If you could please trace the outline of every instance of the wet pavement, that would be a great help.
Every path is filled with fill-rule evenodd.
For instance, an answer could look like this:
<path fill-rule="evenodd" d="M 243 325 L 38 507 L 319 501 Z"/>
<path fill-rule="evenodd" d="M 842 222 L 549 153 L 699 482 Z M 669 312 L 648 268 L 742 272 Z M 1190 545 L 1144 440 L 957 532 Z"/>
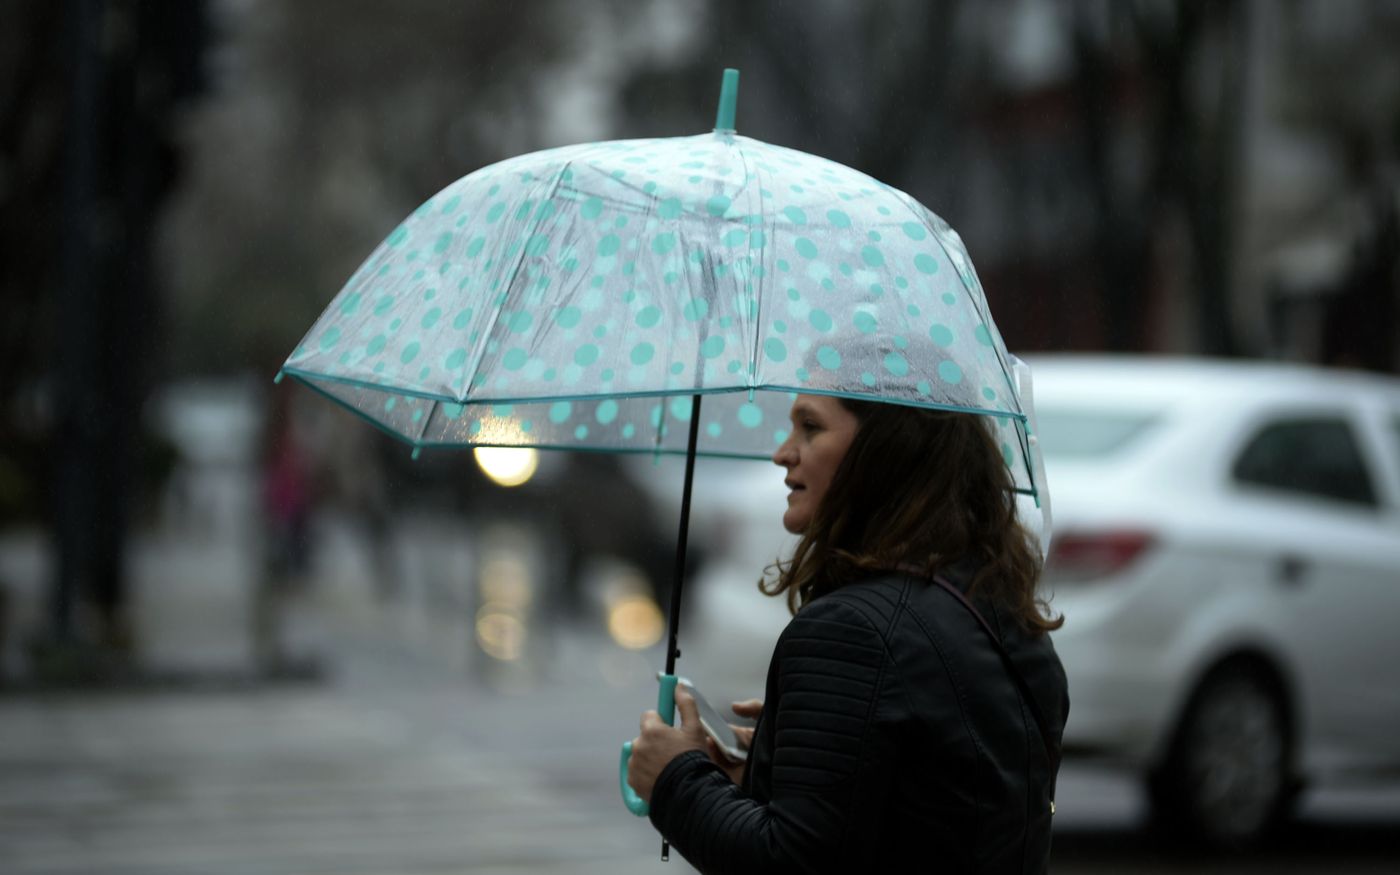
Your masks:
<path fill-rule="evenodd" d="M 289 604 L 285 629 L 290 654 L 324 667 L 321 676 L 268 680 L 252 674 L 247 634 L 246 560 L 237 550 L 214 556 L 170 540 L 144 545 L 135 555 L 150 662 L 169 669 L 160 681 L 100 692 L 73 693 L 13 688 L 0 696 L 0 868 L 8 875 L 188 875 L 192 873 L 434 875 L 441 873 L 608 873 L 692 871 L 678 856 L 666 868 L 658 861 L 659 841 L 647 822 L 626 814 L 617 796 L 617 746 L 635 732 L 637 715 L 648 703 L 660 649 L 631 653 L 612 641 L 598 616 L 551 624 L 537 617 L 534 641 L 512 662 L 490 659 L 474 644 L 471 604 L 453 602 L 453 572 L 472 559 L 450 525 L 399 547 L 423 564 L 389 597 L 369 586 L 352 550 L 319 565 L 316 584 Z M 1271 850 L 1243 857 L 1195 856 L 1141 831 L 1142 800 L 1132 784 L 1118 777 L 1071 764 L 1061 778 L 1055 872 L 1400 872 L 1400 801 L 1395 794 L 1315 806 Z M 761 682 L 763 666 L 758 658 L 750 669 L 706 676 L 715 699 L 748 695 Z M 687 645 L 701 653 L 722 643 L 699 629 Z"/>

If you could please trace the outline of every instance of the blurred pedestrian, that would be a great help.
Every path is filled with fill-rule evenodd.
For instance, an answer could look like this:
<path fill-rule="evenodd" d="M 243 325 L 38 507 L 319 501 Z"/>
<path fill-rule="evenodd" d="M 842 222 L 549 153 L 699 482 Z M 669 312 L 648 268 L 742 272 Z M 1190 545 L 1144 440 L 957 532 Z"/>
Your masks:
<path fill-rule="evenodd" d="M 256 588 L 252 615 L 255 658 L 260 669 L 266 674 L 280 674 L 290 669 L 285 647 L 283 622 L 288 598 L 292 592 L 304 585 L 309 566 L 309 527 L 312 508 L 312 483 L 309 452 L 297 426 L 289 386 L 278 386 L 273 391 L 260 445 L 262 517 L 264 540 L 264 567 Z"/>
<path fill-rule="evenodd" d="M 758 714 L 746 765 L 738 766 L 719 753 L 700 726 L 694 700 L 680 687 L 675 695 L 681 724 L 674 729 L 647 711 L 629 763 L 629 782 L 649 804 L 652 823 L 701 872 L 909 872 L 1041 873 L 1048 869 L 1055 780 L 1068 701 L 1065 676 L 1047 634 L 1059 625 L 1036 595 L 1040 556 L 1017 518 L 1014 484 L 985 417 L 803 394 L 791 406 L 791 433 L 773 456 L 791 489 L 783 525 L 801 537 L 790 560 L 776 565 L 761 586 L 768 595 L 785 594 L 794 613 L 771 658 L 764 702 L 735 703 L 736 714 Z"/>

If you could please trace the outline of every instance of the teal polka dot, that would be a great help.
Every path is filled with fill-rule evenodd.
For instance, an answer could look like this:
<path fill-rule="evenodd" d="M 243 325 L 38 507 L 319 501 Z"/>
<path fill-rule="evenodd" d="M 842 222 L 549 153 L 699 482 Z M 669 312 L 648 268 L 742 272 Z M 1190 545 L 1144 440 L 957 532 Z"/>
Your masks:
<path fill-rule="evenodd" d="M 693 322 L 703 320 L 708 314 L 709 306 L 707 300 L 700 298 L 692 298 L 685 305 L 683 309 L 683 314 L 686 319 Z"/>
<path fill-rule="evenodd" d="M 480 254 L 484 247 L 486 241 L 484 236 L 477 236 L 469 243 L 465 251 L 465 255 L 470 258 L 475 258 Z"/>
<path fill-rule="evenodd" d="M 631 439 L 635 434 L 635 425 L 631 423 L 626 423 L 621 430 L 621 434 L 624 439 Z"/>
<path fill-rule="evenodd" d="M 692 408 L 692 399 L 689 397 L 676 397 L 671 400 L 670 407 L 670 415 L 674 418 L 684 422 L 688 422 L 691 416 Z"/>
<path fill-rule="evenodd" d="M 929 333 L 932 340 L 941 347 L 945 348 L 951 346 L 954 342 L 955 337 L 951 329 L 947 326 L 940 323 L 936 323 L 931 326 Z"/>
<path fill-rule="evenodd" d="M 763 249 L 766 245 L 766 234 L 761 230 L 755 230 L 750 233 L 749 240 L 750 247 L 754 249 Z M 755 275 L 762 276 L 762 267 L 755 268 Z"/>
<path fill-rule="evenodd" d="M 824 310 L 818 309 L 813 309 L 809 315 L 809 320 L 813 327 L 820 331 L 825 332 L 830 331 L 833 326 L 833 320 Z"/>
<path fill-rule="evenodd" d="M 828 219 L 835 228 L 851 228 L 851 219 L 845 212 L 838 210 L 830 210 L 827 214 Z"/>
<path fill-rule="evenodd" d="M 786 441 L 789 435 L 789 432 L 783 429 L 778 429 L 773 434 L 773 440 L 775 445 L 781 445 Z"/>
<path fill-rule="evenodd" d="M 397 406 L 397 397 L 390 397 L 384 402 L 383 408 L 386 412 L 390 412 Z"/>
<path fill-rule="evenodd" d="M 682 207 L 680 199 L 675 197 L 670 197 L 661 201 L 658 207 L 658 216 L 665 220 L 672 220 L 677 218 L 681 215 Z"/>
<path fill-rule="evenodd" d="M 602 257 L 607 257 L 616 254 L 619 250 L 621 246 L 621 240 L 616 234 L 607 234 L 599 243 L 597 247 L 597 254 Z"/>
<path fill-rule="evenodd" d="M 413 341 L 406 346 L 403 350 L 400 357 L 403 364 L 409 364 L 416 358 L 419 353 L 421 346 L 418 341 Z"/>
<path fill-rule="evenodd" d="M 607 425 L 614 421 L 618 413 L 619 408 L 617 402 L 611 399 L 608 399 L 601 402 L 596 409 L 595 416 L 597 420 L 600 424 Z"/>
<path fill-rule="evenodd" d="M 574 354 L 574 359 L 575 363 L 581 366 L 588 366 L 596 362 L 599 356 L 600 352 L 599 348 L 593 344 L 585 344 L 577 349 Z"/>
<path fill-rule="evenodd" d="M 579 424 L 574 431 L 574 437 L 578 440 L 582 440 L 586 439 L 589 433 L 588 426 Z"/>
<path fill-rule="evenodd" d="M 586 199 L 580 209 L 580 214 L 583 218 L 591 220 L 596 219 L 601 215 L 603 208 L 603 204 L 601 198 L 595 196 Z"/>
<path fill-rule="evenodd" d="M 664 255 L 668 253 L 675 247 L 676 241 L 676 235 L 671 232 L 666 232 L 655 236 L 652 241 L 651 246 L 652 251 L 659 255 Z"/>
<path fill-rule="evenodd" d="M 884 258 L 880 250 L 873 246 L 865 246 L 862 250 L 862 258 L 866 264 L 871 267 L 881 267 L 885 263 Z"/>
<path fill-rule="evenodd" d="M 765 353 L 769 359 L 775 362 L 781 362 L 785 360 L 787 353 L 786 347 L 780 339 L 772 337 L 765 339 L 764 347 Z"/>
<path fill-rule="evenodd" d="M 841 357 L 838 351 L 834 347 L 827 345 L 819 347 L 817 354 L 817 361 L 825 369 L 834 371 L 840 367 L 841 361 Z"/>
<path fill-rule="evenodd" d="M 722 428 L 719 422 L 711 422 L 706 427 L 706 431 L 709 436 L 713 438 L 719 438 L 722 433 Z"/>
<path fill-rule="evenodd" d="M 604 325 L 597 325 L 592 333 L 595 338 L 600 339 L 604 338 L 607 333 L 607 327 Z"/>
<path fill-rule="evenodd" d="M 985 324 L 979 324 L 973 333 L 978 342 L 986 346 L 992 346 L 993 342 L 992 338 Z"/>
<path fill-rule="evenodd" d="M 528 361 L 528 352 L 518 346 L 507 351 L 502 360 L 503 366 L 506 370 L 513 371 L 521 369 Z"/>
<path fill-rule="evenodd" d="M 1014 454 L 1009 444 L 1003 443 L 1001 449 L 1004 462 L 1007 467 L 1011 467 L 1014 462 Z"/>
<path fill-rule="evenodd" d="M 552 422 L 558 424 L 565 422 L 570 418 L 572 410 L 572 406 L 570 402 L 566 401 L 559 401 L 551 405 L 549 412 L 549 417 Z"/>
<path fill-rule="evenodd" d="M 578 307 L 570 306 L 565 306 L 559 310 L 555 317 L 556 324 L 565 329 L 570 329 L 578 325 L 581 320 L 582 315 L 581 311 Z"/>
<path fill-rule="evenodd" d="M 783 209 L 783 213 L 789 221 L 795 224 L 802 225 L 807 224 L 807 218 L 805 212 L 796 206 L 788 206 Z"/>
<path fill-rule="evenodd" d="M 917 391 L 921 394 L 926 396 L 931 393 L 931 385 L 926 381 L 920 381 L 916 386 Z"/>
<path fill-rule="evenodd" d="M 453 237 L 452 232 L 443 232 L 437 239 L 434 245 L 434 254 L 440 254 L 447 250 L 451 244 Z"/>
<path fill-rule="evenodd" d="M 346 316 L 352 316 L 357 311 L 363 295 L 359 292 L 354 292 L 346 297 L 341 303 L 340 308 L 341 315 Z"/>
<path fill-rule="evenodd" d="M 638 326 L 644 328 L 650 328 L 655 326 L 659 321 L 661 317 L 661 311 L 656 306 L 647 306 L 638 312 L 635 321 Z"/>
<path fill-rule="evenodd" d="M 505 213 L 506 205 L 502 202 L 498 202 L 489 209 L 486 214 L 486 221 L 490 223 L 496 222 Z"/>
<path fill-rule="evenodd" d="M 728 210 L 731 204 L 731 199 L 724 195 L 716 195 L 709 198 L 706 203 L 706 208 L 710 215 L 717 217 L 723 216 Z"/>
<path fill-rule="evenodd" d="M 403 244 L 407 239 L 409 234 L 408 229 L 404 226 L 398 226 L 389 236 L 385 241 L 388 246 L 393 247 L 397 247 Z"/>
<path fill-rule="evenodd" d="M 423 329 L 430 329 L 435 325 L 441 316 L 441 308 L 434 307 L 427 312 L 423 317 L 420 323 Z"/>
<path fill-rule="evenodd" d="M 994 401 L 997 396 L 995 391 L 988 387 L 984 387 L 982 390 L 983 397 L 989 401 Z"/>
<path fill-rule="evenodd" d="M 458 348 L 451 353 L 445 360 L 445 367 L 449 370 L 456 370 L 466 363 L 467 355 L 467 351 L 463 348 Z"/>
<path fill-rule="evenodd" d="M 798 253 L 807 258 L 815 258 L 818 253 L 817 247 L 810 239 L 803 237 L 799 237 L 793 242 Z"/>
<path fill-rule="evenodd" d="M 525 333 L 531 327 L 533 320 L 532 315 L 526 311 L 521 311 L 510 315 L 505 322 L 512 333 Z"/>
<path fill-rule="evenodd" d="M 749 239 L 749 232 L 743 229 L 733 229 L 724 235 L 723 242 L 726 246 L 735 247 L 742 245 Z"/>
<path fill-rule="evenodd" d="M 947 305 L 951 306 L 956 303 L 956 298 L 951 292 L 945 292 L 941 297 L 943 302 Z"/>
<path fill-rule="evenodd" d="M 867 387 L 874 387 L 877 383 L 877 379 L 873 373 L 867 371 L 861 373 L 861 383 Z"/>
<path fill-rule="evenodd" d="M 334 347 L 338 342 L 341 336 L 341 329 L 337 326 L 332 326 L 321 336 L 320 347 L 321 351 L 327 351 Z"/>
<path fill-rule="evenodd" d="M 932 256 L 926 253 L 921 253 L 915 257 L 914 263 L 917 269 L 924 274 L 935 274 L 938 269 L 938 263 Z"/>
<path fill-rule="evenodd" d="M 386 315 L 393 306 L 395 298 L 389 295 L 383 295 L 376 303 L 374 310 L 374 315 L 379 316 Z"/>
<path fill-rule="evenodd" d="M 450 420 L 455 420 L 459 419 L 464 411 L 464 406 L 456 403 L 447 403 L 442 405 L 441 410 L 444 416 Z"/>
<path fill-rule="evenodd" d="M 920 223 L 914 222 L 906 222 L 901 225 L 904 232 L 911 240 L 920 241 L 926 238 L 927 234 L 926 230 Z"/>
<path fill-rule="evenodd" d="M 453 325 L 454 329 L 463 330 L 467 327 L 471 319 L 473 312 L 472 308 L 466 308 L 458 313 L 454 320 Z"/>
<path fill-rule="evenodd" d="M 515 221 L 523 221 L 529 217 L 530 213 L 534 206 L 533 200 L 525 200 L 518 207 L 514 216 Z"/>
<path fill-rule="evenodd" d="M 907 375 L 909 370 L 908 362 L 903 356 L 895 352 L 891 352 L 884 358 L 884 367 L 892 374 L 899 377 Z"/>
<path fill-rule="evenodd" d="M 874 315 L 865 311 L 858 311 L 853 318 L 853 322 L 855 326 L 861 333 L 868 334 L 875 332 L 878 326 L 878 322 Z"/>
<path fill-rule="evenodd" d="M 365 349 L 368 356 L 374 356 L 380 353 L 384 348 L 387 342 L 387 336 L 381 333 L 372 338 Z"/>
<path fill-rule="evenodd" d="M 447 200 L 441 209 L 441 214 L 447 214 L 453 212 L 460 204 L 462 199 L 460 195 L 455 195 Z"/>
<path fill-rule="evenodd" d="M 673 362 L 669 368 L 669 372 L 674 375 L 680 375 L 684 369 L 684 365 L 680 362 Z"/>
<path fill-rule="evenodd" d="M 725 339 L 721 336 L 711 336 L 702 343 L 700 349 L 701 355 L 708 359 L 712 359 L 717 357 L 722 354 L 725 346 Z"/>
<path fill-rule="evenodd" d="M 763 417 L 761 408 L 756 404 L 749 402 L 741 406 L 737 413 L 737 417 L 740 423 L 746 428 L 752 429 L 759 427 L 762 423 Z"/>
<path fill-rule="evenodd" d="M 962 369 L 954 362 L 950 360 L 946 360 L 941 362 L 938 368 L 938 376 L 945 382 L 956 385 L 962 381 L 963 377 Z"/>
<path fill-rule="evenodd" d="M 525 255 L 532 257 L 538 257 L 544 255 L 548 249 L 550 240 L 548 236 L 543 234 L 535 234 L 528 239 L 525 248 Z"/>

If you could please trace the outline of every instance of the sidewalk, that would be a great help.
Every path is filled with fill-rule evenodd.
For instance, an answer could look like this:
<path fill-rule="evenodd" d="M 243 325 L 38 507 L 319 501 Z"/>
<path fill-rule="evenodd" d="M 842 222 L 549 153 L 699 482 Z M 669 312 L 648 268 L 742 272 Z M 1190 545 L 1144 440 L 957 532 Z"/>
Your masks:
<path fill-rule="evenodd" d="M 649 823 L 626 813 L 616 795 L 616 750 L 635 730 L 655 656 L 624 652 L 589 624 L 551 629 L 550 663 L 528 674 L 490 674 L 471 648 L 468 605 L 443 610 L 445 578 L 431 584 L 435 594 L 407 592 L 388 606 L 377 604 L 352 549 L 320 567 L 321 577 L 288 618 L 290 650 L 321 658 L 330 671 L 320 682 L 257 683 L 252 680 L 246 632 L 247 563 L 235 549 L 195 549 L 177 539 L 143 541 L 133 549 L 138 611 L 150 665 L 223 681 L 90 693 L 16 692 L 0 695 L 0 855 L 6 875 L 158 875 L 310 873 L 620 873 L 657 871 L 659 842 Z M 465 560 L 462 541 L 446 530 L 420 526 L 428 534 L 412 545 L 418 584 L 448 574 Z M 665 872 L 692 872 L 677 856 Z"/>

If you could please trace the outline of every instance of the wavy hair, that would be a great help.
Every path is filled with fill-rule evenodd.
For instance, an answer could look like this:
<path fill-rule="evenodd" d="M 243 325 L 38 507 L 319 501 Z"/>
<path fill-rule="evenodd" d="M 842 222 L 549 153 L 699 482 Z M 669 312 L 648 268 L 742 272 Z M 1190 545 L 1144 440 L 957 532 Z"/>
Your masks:
<path fill-rule="evenodd" d="M 850 447 L 838 467 L 823 499 L 789 559 L 769 566 L 758 586 L 767 596 L 785 595 L 793 613 L 815 597 L 880 571 L 906 570 L 929 578 L 967 557 L 979 566 L 968 592 L 981 594 L 1011 613 L 1030 633 L 1037 634 L 1062 627 L 1064 617 L 1053 617 L 1036 590 L 1041 567 L 1039 551 L 1017 517 L 1014 482 L 990 430 L 988 417 L 900 405 L 840 398 L 840 403 L 856 416 L 859 425 Z"/>

